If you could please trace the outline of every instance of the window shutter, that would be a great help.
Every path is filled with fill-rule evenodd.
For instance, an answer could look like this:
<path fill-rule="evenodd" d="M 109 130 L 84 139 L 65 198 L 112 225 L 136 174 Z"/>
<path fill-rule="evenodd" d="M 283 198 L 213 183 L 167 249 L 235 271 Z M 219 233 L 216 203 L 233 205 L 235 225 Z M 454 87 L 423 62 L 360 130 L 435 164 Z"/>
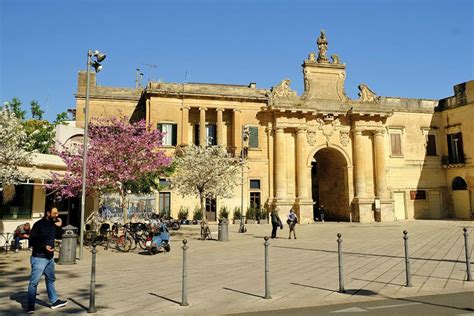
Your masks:
<path fill-rule="evenodd" d="M 458 148 L 459 162 L 461 163 L 465 163 L 465 159 L 464 155 L 463 146 L 462 133 L 460 132 L 457 134 L 458 142 L 457 146 Z"/>
<path fill-rule="evenodd" d="M 249 148 L 257 148 L 259 147 L 258 138 L 258 127 L 256 126 L 250 126 L 249 129 Z"/>
<path fill-rule="evenodd" d="M 173 124 L 172 127 L 172 146 L 176 146 L 177 144 L 177 124 Z"/>
<path fill-rule="evenodd" d="M 427 146 L 426 148 L 427 152 L 427 156 L 435 156 L 437 155 L 436 146 L 436 139 L 435 135 L 430 134 L 428 135 L 427 136 Z"/>
<path fill-rule="evenodd" d="M 392 155 L 401 155 L 401 139 L 400 134 L 391 134 L 391 147 Z"/>
<path fill-rule="evenodd" d="M 194 141 L 195 145 L 199 146 L 200 145 L 199 142 L 199 124 L 195 124 L 194 127 Z"/>

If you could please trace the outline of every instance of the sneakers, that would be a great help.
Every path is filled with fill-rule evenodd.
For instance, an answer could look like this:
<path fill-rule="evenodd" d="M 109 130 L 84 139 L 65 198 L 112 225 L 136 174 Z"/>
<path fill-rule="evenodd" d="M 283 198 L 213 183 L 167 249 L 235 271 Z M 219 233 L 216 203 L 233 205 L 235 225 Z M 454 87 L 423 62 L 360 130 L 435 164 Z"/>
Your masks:
<path fill-rule="evenodd" d="M 58 299 L 56 302 L 51 305 L 51 309 L 55 309 L 63 307 L 67 305 L 67 301 Z"/>
<path fill-rule="evenodd" d="M 27 310 L 26 311 L 27 314 L 33 314 L 35 310 L 35 307 L 33 306 L 28 306 Z"/>

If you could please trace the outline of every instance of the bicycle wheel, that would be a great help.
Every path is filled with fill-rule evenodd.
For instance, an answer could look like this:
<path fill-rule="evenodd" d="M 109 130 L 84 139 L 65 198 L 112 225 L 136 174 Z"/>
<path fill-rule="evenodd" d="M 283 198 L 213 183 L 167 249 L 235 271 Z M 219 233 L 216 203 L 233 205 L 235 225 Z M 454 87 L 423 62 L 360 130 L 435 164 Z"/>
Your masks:
<path fill-rule="evenodd" d="M 124 235 L 120 236 L 119 236 L 116 241 L 116 246 L 118 250 L 122 252 L 126 252 L 130 251 L 132 244 L 131 238 Z"/>
<path fill-rule="evenodd" d="M 146 238 L 143 234 L 143 236 L 139 236 L 138 238 L 138 242 L 137 243 L 139 247 L 143 250 L 147 250 L 146 243 Z"/>

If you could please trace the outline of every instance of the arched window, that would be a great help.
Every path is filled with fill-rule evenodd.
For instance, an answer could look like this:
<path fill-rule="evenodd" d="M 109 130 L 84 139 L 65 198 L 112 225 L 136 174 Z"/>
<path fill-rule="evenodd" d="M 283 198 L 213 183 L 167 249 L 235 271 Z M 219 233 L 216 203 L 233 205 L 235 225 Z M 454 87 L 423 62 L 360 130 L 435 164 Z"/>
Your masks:
<path fill-rule="evenodd" d="M 452 190 L 467 190 L 467 182 L 466 184 L 465 180 L 460 177 L 455 177 L 452 183 Z"/>

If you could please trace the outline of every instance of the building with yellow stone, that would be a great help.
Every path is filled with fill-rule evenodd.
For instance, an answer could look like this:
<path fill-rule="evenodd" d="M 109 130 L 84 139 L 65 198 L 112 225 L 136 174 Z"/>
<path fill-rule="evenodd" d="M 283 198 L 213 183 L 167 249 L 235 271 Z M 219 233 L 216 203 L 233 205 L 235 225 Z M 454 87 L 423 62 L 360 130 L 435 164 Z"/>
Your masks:
<path fill-rule="evenodd" d="M 285 213 L 293 206 L 304 224 L 320 217 L 319 206 L 324 205 L 326 220 L 370 222 L 415 219 L 459 218 L 468 219 L 474 217 L 474 142 L 469 141 L 474 135 L 474 81 L 455 85 L 455 96 L 441 100 L 400 98 L 378 96 L 365 84 L 359 84 L 359 99 L 349 99 L 345 92 L 346 66 L 337 55 L 326 56 L 328 42 L 323 31 L 317 41 L 318 52 L 311 52 L 303 64 L 304 93 L 299 95 L 291 89 L 291 80 L 285 79 L 270 89 L 257 88 L 255 83 L 244 85 L 150 82 L 143 88 L 116 88 L 96 85 L 95 74 L 91 74 L 90 102 L 89 109 L 90 117 L 111 116 L 121 112 L 134 120 L 143 119 L 165 133 L 164 148 L 171 156 L 177 147 L 194 143 L 200 145 L 224 145 L 233 155 L 240 156 L 243 148 L 247 152 L 248 168 L 243 177 L 244 211 L 252 204 L 268 208 L 278 206 Z M 184 199 L 175 192 L 164 190 L 156 195 L 156 209 L 176 215 L 182 205 L 193 211 L 199 200 Z M 241 189 L 237 188 L 233 199 L 208 200 L 207 215 L 210 220 L 216 220 L 219 208 L 225 206 L 229 209 L 240 207 Z M 76 126 L 83 126 L 86 83 L 86 72 L 80 72 L 76 97 Z M 241 136 L 245 127 L 249 129 L 249 140 L 244 142 Z"/>

